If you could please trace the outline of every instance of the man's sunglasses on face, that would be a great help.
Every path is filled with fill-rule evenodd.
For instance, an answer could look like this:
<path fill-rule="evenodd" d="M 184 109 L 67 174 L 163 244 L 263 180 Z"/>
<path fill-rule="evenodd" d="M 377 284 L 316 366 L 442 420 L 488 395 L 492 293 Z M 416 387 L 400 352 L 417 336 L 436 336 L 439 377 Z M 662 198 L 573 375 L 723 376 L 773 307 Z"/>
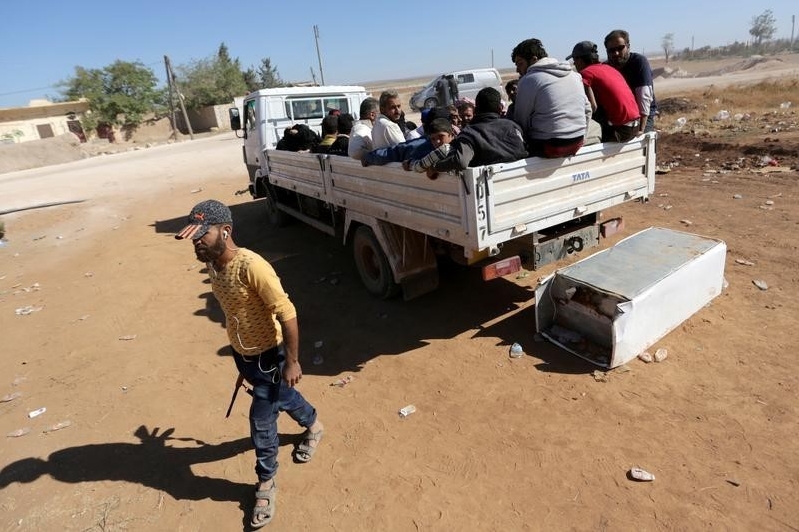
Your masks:
<path fill-rule="evenodd" d="M 610 48 L 606 48 L 606 50 L 608 54 L 615 53 L 620 53 L 627 47 L 626 43 L 625 45 L 621 45 L 614 47 Z"/>

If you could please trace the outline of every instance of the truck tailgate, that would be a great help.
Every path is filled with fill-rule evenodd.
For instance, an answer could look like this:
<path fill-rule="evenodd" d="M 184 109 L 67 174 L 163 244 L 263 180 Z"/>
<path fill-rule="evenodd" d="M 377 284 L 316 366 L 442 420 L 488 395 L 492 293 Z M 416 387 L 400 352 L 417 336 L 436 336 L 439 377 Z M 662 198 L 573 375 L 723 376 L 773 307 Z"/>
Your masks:
<path fill-rule="evenodd" d="M 482 219 L 479 215 L 476 247 L 481 248 L 498 244 L 514 238 L 560 224 L 636 198 L 645 198 L 654 191 L 654 160 L 655 134 L 648 134 L 626 143 L 607 143 L 582 148 L 575 156 L 555 159 L 531 158 L 517 162 L 467 170 L 467 178 L 476 180 L 478 212 L 483 208 L 487 215 Z"/>

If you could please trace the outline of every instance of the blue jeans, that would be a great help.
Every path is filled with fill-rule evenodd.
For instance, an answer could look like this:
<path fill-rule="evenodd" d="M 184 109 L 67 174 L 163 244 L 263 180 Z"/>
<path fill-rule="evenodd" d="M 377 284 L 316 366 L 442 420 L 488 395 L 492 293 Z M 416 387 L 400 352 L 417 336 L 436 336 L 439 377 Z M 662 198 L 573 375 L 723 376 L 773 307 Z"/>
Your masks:
<path fill-rule="evenodd" d="M 260 482 L 267 481 L 275 476 L 278 466 L 277 458 L 279 446 L 277 423 L 279 412 L 284 411 L 301 426 L 309 428 L 315 423 L 317 415 L 315 410 L 295 388 L 287 386 L 283 380 L 282 373 L 285 357 L 283 346 L 281 345 L 256 357 L 245 357 L 234 351 L 234 360 L 239 371 L 253 388 L 253 397 L 249 415 L 250 421 L 251 438 L 255 448 L 256 460 L 255 470 Z"/>
<path fill-rule="evenodd" d="M 656 113 L 652 112 L 648 117 L 647 122 L 644 128 L 644 133 L 646 133 L 651 132 L 655 130 L 655 121 Z"/>

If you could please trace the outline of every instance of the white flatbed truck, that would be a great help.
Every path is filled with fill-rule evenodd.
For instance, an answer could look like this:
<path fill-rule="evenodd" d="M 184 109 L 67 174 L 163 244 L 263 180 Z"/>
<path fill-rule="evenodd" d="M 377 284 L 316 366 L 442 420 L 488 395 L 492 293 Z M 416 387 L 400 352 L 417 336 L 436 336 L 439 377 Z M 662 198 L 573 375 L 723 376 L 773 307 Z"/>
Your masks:
<path fill-rule="evenodd" d="M 351 245 L 355 264 L 365 288 L 376 297 L 388 298 L 402 291 L 406 300 L 434 290 L 438 285 L 437 259 L 444 254 L 463 264 L 488 264 L 483 267 L 484 280 L 520 271 L 523 263 L 531 270 L 597 245 L 602 232 L 599 211 L 633 200 L 645 200 L 655 191 L 655 134 L 649 132 L 626 143 L 606 143 L 584 147 L 572 157 L 551 159 L 530 158 L 513 162 L 469 168 L 459 174 L 441 174 L 433 181 L 423 173 L 403 171 L 400 163 L 363 167 L 360 161 L 341 156 L 280 151 L 265 146 L 257 168 L 251 168 L 249 190 L 254 198 L 263 198 L 270 224 L 280 226 L 287 216 L 301 220 Z M 610 229 L 619 220 L 604 221 Z"/>

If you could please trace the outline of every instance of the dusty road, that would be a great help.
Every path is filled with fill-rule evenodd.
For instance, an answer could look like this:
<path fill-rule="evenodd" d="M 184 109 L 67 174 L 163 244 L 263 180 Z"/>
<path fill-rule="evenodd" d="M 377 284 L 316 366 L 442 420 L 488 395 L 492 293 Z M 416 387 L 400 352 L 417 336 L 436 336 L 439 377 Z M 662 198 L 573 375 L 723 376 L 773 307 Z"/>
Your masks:
<path fill-rule="evenodd" d="M 24 437 L 6 437 L 0 450 L 0 530 L 242 530 L 251 508 L 253 456 L 247 440 L 246 397 L 240 397 L 230 419 L 223 418 L 236 373 L 226 351 L 221 316 L 189 244 L 171 238 L 194 203 L 212 197 L 232 204 L 237 241 L 271 260 L 299 309 L 304 378 L 300 389 L 318 406 L 327 434 L 311 464 L 293 464 L 290 452 L 301 430 L 282 418 L 278 507 L 272 530 L 797 530 L 799 467 L 796 341 L 799 202 L 796 172 L 708 174 L 687 164 L 660 178 L 651 203 L 628 205 L 606 214 L 625 216 L 626 230 L 604 246 L 650 225 L 684 229 L 727 241 L 726 292 L 658 343 L 670 353 L 662 364 L 635 363 L 597 383 L 591 366 L 545 343 L 535 343 L 533 287 L 541 272 L 484 284 L 474 270 L 446 270 L 439 291 L 416 301 L 375 301 L 362 290 L 347 250 L 335 240 L 299 223 L 274 232 L 265 227 L 259 204 L 238 193 L 247 186 L 238 140 L 229 134 L 176 145 L 0 176 L 3 208 L 63 199 L 85 202 L 5 215 L 9 242 L 0 251 L 1 396 L 17 392 L 22 396 L 0 405 L 0 435 L 30 427 Z M 635 465 L 655 473 L 655 483 L 629 482 L 625 472 Z M 510 361 L 506 351 L 513 341 L 523 344 L 528 356 Z M 397 409 L 412 402 L 419 411 L 400 420 Z M 355 378 L 342 389 L 329 384 L 345 375 Z M 40 406 L 48 411 L 30 420 L 26 414 Z M 766 280 L 769 290 L 756 289 L 752 279 Z M 65 420 L 69 427 L 44 433 Z"/>

